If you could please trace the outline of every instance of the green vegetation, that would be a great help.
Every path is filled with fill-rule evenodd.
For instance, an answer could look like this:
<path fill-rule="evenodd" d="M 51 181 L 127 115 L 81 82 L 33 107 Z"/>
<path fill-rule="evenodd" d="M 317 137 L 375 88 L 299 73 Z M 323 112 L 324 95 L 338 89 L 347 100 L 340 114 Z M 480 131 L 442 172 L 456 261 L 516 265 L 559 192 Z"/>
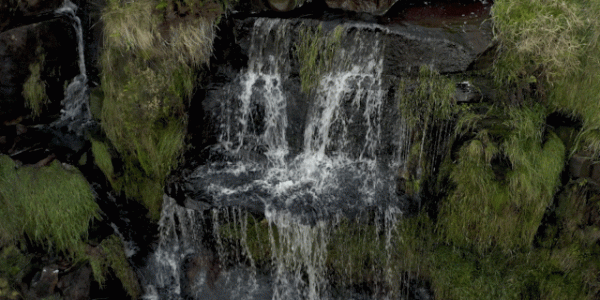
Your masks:
<path fill-rule="evenodd" d="M 16 169 L 13 161 L 8 156 L 0 156 L 0 200 L 2 208 L 0 212 L 0 240 L 5 242 L 16 241 L 26 235 L 30 240 L 45 246 L 49 249 L 82 258 L 90 222 L 99 218 L 98 206 L 95 202 L 91 189 L 80 173 L 63 169 L 60 163 L 56 161 L 44 168 L 24 167 Z"/>
<path fill-rule="evenodd" d="M 48 98 L 46 94 L 46 90 L 45 83 L 41 79 L 41 72 L 43 68 L 45 60 L 45 56 L 39 48 L 36 52 L 38 55 L 39 61 L 31 64 L 29 67 L 30 75 L 24 84 L 22 94 L 26 102 L 27 107 L 32 110 L 32 114 L 35 118 L 40 115 L 44 106 L 48 103 Z"/>
<path fill-rule="evenodd" d="M 103 285 L 105 281 L 105 277 L 109 274 L 109 267 L 120 281 L 127 292 L 132 299 L 136 299 L 140 296 L 141 290 L 135 274 L 126 258 L 121 240 L 115 235 L 112 235 L 102 241 L 98 247 L 100 249 L 98 253 L 90 256 L 90 261 L 93 271 L 95 280 L 101 285 Z"/>
<path fill-rule="evenodd" d="M 501 124 L 509 130 L 506 136 L 493 137 L 486 128 L 479 131 L 474 139 L 468 142 L 460 149 L 457 161 L 449 177 L 455 188 L 440 207 L 440 228 L 447 240 L 453 244 L 468 249 L 472 247 L 481 252 L 494 248 L 509 252 L 530 247 L 545 210 L 551 202 L 559 183 L 559 176 L 563 168 L 565 149 L 559 138 L 553 134 L 548 137 L 548 141 L 542 144 L 545 115 L 541 106 L 531 108 L 513 109 L 509 111 L 509 118 Z M 493 160 L 505 158 L 510 162 L 508 166 L 493 166 Z M 496 143 L 497 138 L 502 142 Z"/>
<path fill-rule="evenodd" d="M 310 27 L 306 27 L 300 30 L 299 36 L 299 40 L 296 44 L 296 51 L 300 64 L 300 76 L 303 92 L 308 93 L 313 92 L 318 87 L 323 76 L 331 71 L 333 66 L 333 60 L 336 53 L 340 46 L 342 37 L 345 29 L 339 24 L 332 32 L 324 33 L 321 24 L 315 29 Z"/>
<path fill-rule="evenodd" d="M 416 80 L 410 79 L 403 79 L 398 88 L 397 99 L 400 111 L 403 118 L 411 128 L 422 128 L 422 132 L 427 132 L 428 127 L 432 125 L 432 121 L 447 120 L 453 117 L 453 114 L 457 112 L 458 107 L 456 106 L 454 97 L 456 90 L 455 82 L 451 78 L 444 76 L 433 70 L 428 66 L 421 66 L 419 76 Z"/>
<path fill-rule="evenodd" d="M 31 259 L 28 255 L 24 254 L 14 245 L 7 245 L 3 248 L 0 248 L 0 299 L 19 299 L 20 295 L 17 291 L 16 284 L 22 280 L 25 275 L 23 271 Z M 4 243 L 0 240 L 0 246 Z"/>
<path fill-rule="evenodd" d="M 600 66 L 600 22 L 597 17 L 600 12 L 600 3 L 596 1 L 574 0 L 563 1 L 553 0 L 546 1 L 534 0 L 525 1 L 511 0 L 495 1 L 492 12 L 496 35 L 501 45 L 500 54 L 494 66 L 494 73 L 496 80 L 503 87 L 511 87 L 519 94 L 521 89 L 526 88 L 535 82 L 538 97 L 547 99 L 548 105 L 552 110 L 566 113 L 583 122 L 583 128 L 577 139 L 578 143 L 574 150 L 586 149 L 592 151 L 596 156 L 600 156 L 600 85 L 595 72 Z"/>
<path fill-rule="evenodd" d="M 167 174 L 177 166 L 183 149 L 187 119 L 185 108 L 191 98 L 196 81 L 196 67 L 207 63 L 211 54 L 216 24 L 220 15 L 229 6 L 228 2 L 196 1 L 139 1 L 123 3 L 117 0 L 111 0 L 103 13 L 106 40 L 102 60 L 102 88 L 103 94 L 101 120 L 103 128 L 114 152 L 107 151 L 109 146 L 95 141 L 93 147 L 96 161 L 107 176 L 116 190 L 122 191 L 130 198 L 138 199 L 148 208 L 153 219 L 158 219 L 162 200 L 162 187 Z M 121 159 L 121 169 L 113 169 L 112 158 Z M 173 14 L 183 16 L 175 20 Z"/>

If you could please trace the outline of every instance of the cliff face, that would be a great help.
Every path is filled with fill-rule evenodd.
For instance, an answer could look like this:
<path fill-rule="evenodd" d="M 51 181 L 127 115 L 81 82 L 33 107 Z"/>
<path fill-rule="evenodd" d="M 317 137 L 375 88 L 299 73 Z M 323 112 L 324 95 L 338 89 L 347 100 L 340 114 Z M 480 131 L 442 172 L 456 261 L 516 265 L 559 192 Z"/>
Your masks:
<path fill-rule="evenodd" d="M 594 299 L 598 297 L 600 146 L 600 86 L 596 77 L 599 61 L 600 6 L 579 1 L 420 1 L 252 1 L 242 2 L 186 0 L 106 1 L 28 1 L 2 1 L 0 14 L 0 207 L 0 298 L 17 299 L 116 297 L 175 299 L 311 299 L 384 297 L 398 299 Z"/>

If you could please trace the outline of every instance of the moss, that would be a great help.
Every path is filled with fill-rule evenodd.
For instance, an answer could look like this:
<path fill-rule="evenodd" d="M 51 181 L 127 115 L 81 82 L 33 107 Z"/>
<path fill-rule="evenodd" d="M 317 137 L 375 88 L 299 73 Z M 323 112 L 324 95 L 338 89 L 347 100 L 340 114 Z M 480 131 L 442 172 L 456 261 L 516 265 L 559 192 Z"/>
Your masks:
<path fill-rule="evenodd" d="M 113 179 L 115 173 L 112 161 L 112 157 L 106 144 L 100 141 L 95 140 L 91 138 L 91 146 L 95 164 L 100 168 L 107 177 L 111 180 Z"/>
<path fill-rule="evenodd" d="M 41 72 L 43 68 L 45 61 L 45 56 L 39 49 L 35 52 L 40 54 L 38 54 L 39 61 L 33 63 L 29 66 L 30 74 L 27 80 L 23 85 L 23 89 L 22 94 L 26 102 L 27 107 L 32 110 L 32 114 L 35 118 L 40 115 L 44 106 L 48 103 L 48 98 L 46 94 L 46 90 L 45 83 L 41 79 Z"/>
<path fill-rule="evenodd" d="M 128 294 L 132 299 L 136 299 L 141 295 L 141 290 L 139 283 L 135 274 L 127 260 L 121 240 L 115 235 L 111 235 L 111 236 L 102 241 L 100 245 L 106 258 L 107 264 L 113 271 L 116 276 L 120 280 Z"/>
<path fill-rule="evenodd" d="M 5 299 L 19 299 L 20 295 L 17 291 L 17 283 L 21 281 L 25 275 L 23 271 L 31 259 L 30 255 L 24 254 L 14 245 L 7 245 L 0 249 L 0 298 Z"/>
<path fill-rule="evenodd" d="M 557 136 L 552 133 L 546 142 L 542 144 L 543 123 L 545 116 L 542 107 L 538 106 L 532 109 L 525 108 L 511 110 L 504 125 L 512 129 L 498 145 L 486 130 L 481 130 L 476 138 L 463 146 L 459 152 L 459 158 L 450 175 L 450 179 L 456 187 L 442 205 L 440 211 L 440 229 L 448 242 L 467 249 L 472 248 L 481 253 L 493 248 L 508 252 L 531 247 L 532 242 L 546 208 L 551 202 L 559 184 L 559 176 L 562 170 L 565 152 L 563 144 Z M 505 156 L 510 162 L 509 169 L 503 170 L 506 180 L 498 180 L 497 172 L 492 167 L 492 160 Z"/>
<path fill-rule="evenodd" d="M 321 23 L 316 29 L 308 27 L 302 28 L 300 31 L 299 41 L 295 44 L 297 54 L 300 64 L 300 75 L 302 90 L 306 93 L 312 92 L 318 87 L 323 76 L 331 71 L 333 66 L 333 61 L 335 54 L 339 48 L 344 30 L 340 24 L 332 31 L 326 34 L 323 31 Z"/>
<path fill-rule="evenodd" d="M 65 170 L 57 160 L 44 168 L 24 167 L 16 169 L 13 161 L 6 156 L 0 156 L 0 199 L 3 208 L 0 212 L 0 239 L 5 240 L 18 240 L 25 234 L 31 240 L 57 252 L 63 252 L 76 257 L 81 257 L 84 249 L 90 222 L 99 218 L 98 206 L 94 201 L 94 196 L 88 184 L 79 172 Z"/>
<path fill-rule="evenodd" d="M 396 97 L 398 102 L 400 112 L 403 118 L 411 128 L 416 128 L 420 126 L 426 126 L 422 131 L 427 131 L 427 126 L 431 126 L 434 120 L 446 120 L 452 117 L 458 108 L 455 104 L 454 96 L 456 91 L 456 87 L 455 83 L 451 78 L 441 75 L 427 66 L 421 66 L 418 79 L 403 79 L 398 86 Z"/>
<path fill-rule="evenodd" d="M 234 248 L 244 246 L 244 252 L 256 266 L 264 266 L 269 265 L 273 254 L 270 239 L 271 235 L 278 246 L 279 236 L 277 228 L 269 223 L 265 218 L 260 221 L 250 215 L 246 215 L 243 219 L 244 225 L 231 223 L 226 224 L 219 229 L 221 237 L 228 240 L 228 244 L 230 247 L 227 252 L 230 253 L 240 253 Z"/>

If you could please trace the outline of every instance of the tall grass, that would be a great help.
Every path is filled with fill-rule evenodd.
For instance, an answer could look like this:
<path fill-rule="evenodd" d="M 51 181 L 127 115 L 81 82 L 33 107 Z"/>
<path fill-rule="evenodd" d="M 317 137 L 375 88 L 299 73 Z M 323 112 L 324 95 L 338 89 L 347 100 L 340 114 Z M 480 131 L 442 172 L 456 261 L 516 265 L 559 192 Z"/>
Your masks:
<path fill-rule="evenodd" d="M 492 13 L 497 39 L 501 45 L 501 52 L 494 66 L 494 74 L 497 81 L 503 86 L 517 85 L 524 81 L 534 81 L 533 77 L 541 75 L 542 82 L 537 83 L 545 92 L 549 107 L 556 111 L 566 113 L 583 122 L 583 129 L 578 137 L 575 150 L 588 149 L 600 157 L 600 91 L 600 82 L 596 74 L 600 64 L 600 22 L 597 17 L 600 13 L 600 1 L 576 0 L 561 1 L 557 0 L 497 0 L 492 9 Z"/>
<path fill-rule="evenodd" d="M 59 162 L 53 162 L 50 166 L 41 168 L 29 167 L 23 167 L 16 169 L 13 161 L 6 156 L 0 156 L 0 201 L 2 205 L 0 212 L 0 239 L 7 241 L 20 239 L 25 235 L 31 240 L 57 252 L 61 252 L 74 256 L 80 256 L 83 252 L 90 222 L 100 218 L 98 205 L 94 202 L 94 197 L 90 187 L 80 173 L 63 169 Z"/>
<path fill-rule="evenodd" d="M 563 167 L 565 151 L 564 145 L 556 135 L 551 134 L 546 142 L 542 144 L 542 136 L 545 117 L 544 109 L 539 105 L 532 108 L 513 109 L 508 112 L 508 119 L 501 124 L 509 129 L 498 144 L 486 129 L 480 131 L 476 138 L 467 143 L 460 149 L 458 161 L 451 172 L 450 178 L 455 188 L 441 206 L 439 226 L 447 241 L 455 245 L 483 253 L 492 249 L 499 249 L 508 253 L 512 251 L 528 249 L 532 245 L 533 239 L 546 209 L 551 202 L 559 184 L 559 177 Z M 498 171 L 492 168 L 492 160 L 506 156 L 510 164 L 507 169 Z M 504 181 L 499 178 L 498 172 L 505 172 Z"/>

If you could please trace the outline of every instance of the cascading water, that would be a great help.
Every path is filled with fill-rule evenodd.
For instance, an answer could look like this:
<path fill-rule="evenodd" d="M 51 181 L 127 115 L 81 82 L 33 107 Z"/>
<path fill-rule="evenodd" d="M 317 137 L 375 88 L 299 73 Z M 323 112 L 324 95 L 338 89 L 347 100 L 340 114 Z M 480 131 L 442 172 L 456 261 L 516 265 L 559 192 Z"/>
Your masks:
<path fill-rule="evenodd" d="M 293 55 L 292 21 L 258 18 L 253 26 L 247 67 L 231 82 L 210 95 L 221 105 L 216 119 L 219 123 L 219 142 L 210 149 L 212 160 L 197 168 L 186 180 L 189 186 L 199 187 L 190 201 L 207 200 L 213 208 L 203 211 L 181 207 L 166 195 L 160 223 L 161 233 L 158 247 L 144 273 L 148 299 L 175 299 L 186 297 L 201 299 L 320 299 L 337 298 L 328 279 L 325 263 L 333 229 L 342 216 L 359 215 L 368 208 L 386 215 L 386 227 L 392 228 L 401 198 L 396 195 L 395 182 L 396 171 L 406 153 L 400 140 L 393 151 L 382 150 L 382 115 L 388 94 L 382 79 L 384 42 L 380 31 L 348 26 L 344 27 L 343 41 L 333 57 L 333 69 L 323 76 L 317 89 L 308 97 L 295 92 L 291 68 Z M 272 264 L 267 273 L 256 267 L 243 230 L 240 234 L 240 254 L 234 258 L 226 253 L 222 235 L 227 226 L 246 228 L 254 215 L 263 215 L 268 224 L 269 238 L 267 244 Z M 290 121 L 300 118 L 289 114 L 300 109 L 298 102 L 306 105 L 301 137 L 291 135 Z"/>
<path fill-rule="evenodd" d="M 65 92 L 65 97 L 61 103 L 63 106 L 60 119 L 51 124 L 57 128 L 67 126 L 69 130 L 81 134 L 86 125 L 91 121 L 91 113 L 89 107 L 89 100 L 84 52 L 83 36 L 83 32 L 80 19 L 76 14 L 77 6 L 69 0 L 65 0 L 62 6 L 55 11 L 55 15 L 69 18 L 73 23 L 75 30 L 78 44 L 77 48 L 78 56 L 77 60 L 80 74 L 76 76 L 68 86 Z"/>

